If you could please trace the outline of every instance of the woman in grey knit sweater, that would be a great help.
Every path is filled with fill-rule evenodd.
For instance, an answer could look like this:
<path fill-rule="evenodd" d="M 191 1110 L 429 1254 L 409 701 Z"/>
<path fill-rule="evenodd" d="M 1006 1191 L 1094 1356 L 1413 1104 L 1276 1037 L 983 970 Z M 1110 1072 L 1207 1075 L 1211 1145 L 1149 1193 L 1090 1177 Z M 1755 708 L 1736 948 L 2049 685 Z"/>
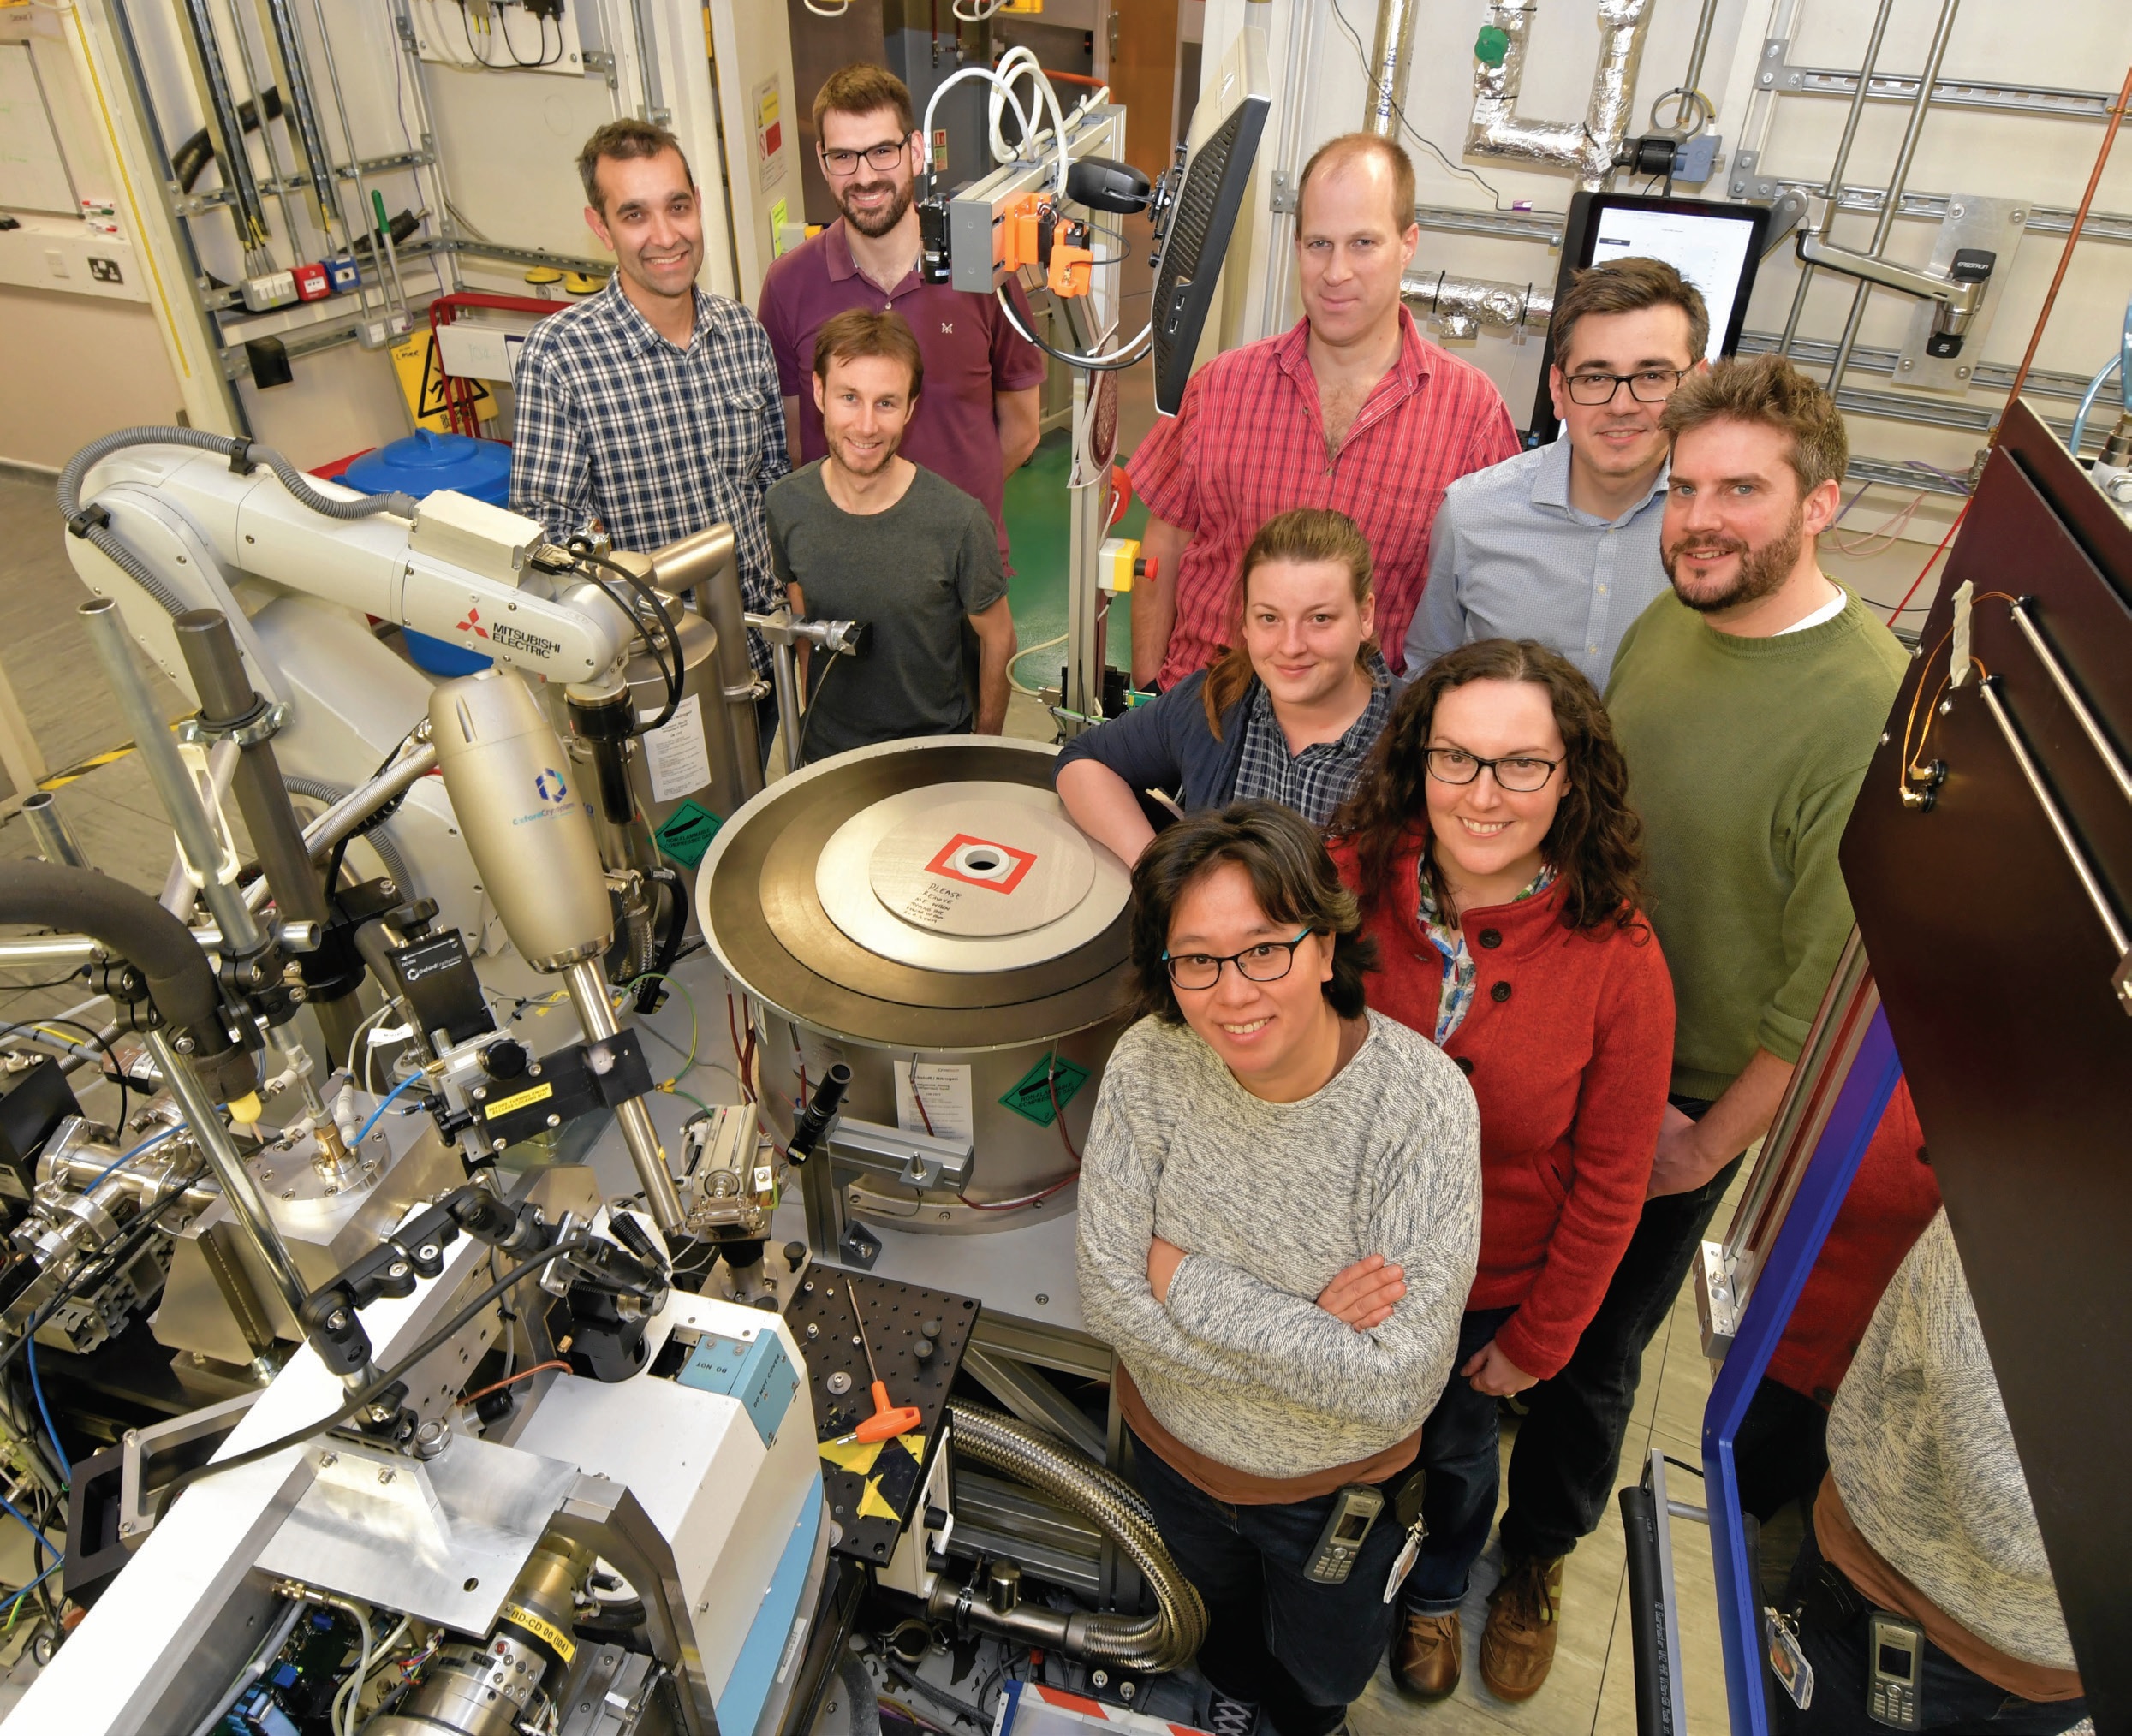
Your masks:
<path fill-rule="evenodd" d="M 1477 1256 L 1480 1202 L 1477 1109 L 1463 1076 L 1432 1043 L 1364 1008 L 1361 976 L 1371 961 L 1357 912 L 1316 834 L 1288 810 L 1250 801 L 1171 827 L 1143 855 L 1134 873 L 1133 958 L 1147 1014 L 1123 1036 L 1107 1067 L 1083 1163 L 1079 1207 L 1079 1264 L 1084 1318 L 1118 1353 L 1117 1396 L 1136 1443 L 1136 1475 L 1168 1547 L 1208 1604 L 1210 1624 L 1200 1664 L 1214 1693 L 1206 1719 L 1219 1736 L 1248 1736 L 1262 1708 L 1282 1736 L 1331 1736 L 1383 1655 L 1407 1537 L 1397 1513 L 1425 1420 L 1446 1382 Z M 1308 1572 L 1333 1513 L 1357 1486 L 1382 1495 L 1384 1506 L 1336 1583 Z"/>

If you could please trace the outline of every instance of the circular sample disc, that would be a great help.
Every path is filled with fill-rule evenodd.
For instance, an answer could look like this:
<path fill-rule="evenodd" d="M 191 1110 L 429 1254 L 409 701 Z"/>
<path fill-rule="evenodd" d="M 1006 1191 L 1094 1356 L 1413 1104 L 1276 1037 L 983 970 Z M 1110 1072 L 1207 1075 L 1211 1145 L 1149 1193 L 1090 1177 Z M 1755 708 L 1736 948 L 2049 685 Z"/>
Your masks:
<path fill-rule="evenodd" d="M 1130 889 L 1121 865 L 1099 856 L 1063 814 L 1052 792 L 1021 783 L 962 782 L 901 792 L 861 808 L 836 829 L 817 859 L 814 887 L 823 911 L 845 936 L 877 955 L 921 968 L 962 972 L 1009 971 L 1061 957 L 1102 934 L 1118 916 Z"/>

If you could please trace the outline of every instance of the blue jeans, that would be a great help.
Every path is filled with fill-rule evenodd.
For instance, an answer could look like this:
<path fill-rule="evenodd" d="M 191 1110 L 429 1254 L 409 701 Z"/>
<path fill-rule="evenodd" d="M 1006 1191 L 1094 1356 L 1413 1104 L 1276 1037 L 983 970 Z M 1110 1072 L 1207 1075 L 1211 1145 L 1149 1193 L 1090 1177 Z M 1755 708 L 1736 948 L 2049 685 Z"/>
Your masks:
<path fill-rule="evenodd" d="M 1470 1311 L 1464 1314 L 1449 1384 L 1424 1427 L 1419 1460 L 1428 1477 L 1423 1510 L 1426 1531 L 1420 1555 L 1404 1586 L 1403 1606 L 1412 1614 L 1438 1615 L 1456 1611 L 1465 1596 L 1471 1568 L 1485 1548 L 1494 1518 L 1499 1478 L 1498 1400 L 1476 1391 L 1458 1370 L 1491 1340 L 1515 1311 L 1513 1307 Z"/>
<path fill-rule="evenodd" d="M 1199 1655 L 1200 1669 L 1212 1687 L 1230 1697 L 1260 1705 L 1280 1736 L 1330 1736 L 1371 1679 L 1388 1644 L 1395 1607 L 1384 1597 L 1387 1578 L 1405 1538 L 1393 1514 L 1397 1489 L 1412 1472 L 1403 1471 L 1380 1486 L 1386 1501 L 1343 1584 L 1321 1585 L 1303 1577 L 1335 1501 L 1331 1495 L 1289 1504 L 1236 1506 L 1218 1502 L 1189 1482 L 1134 1437 L 1134 1478 L 1153 1513 L 1163 1543 L 1206 1604 L 1209 1627 Z"/>
<path fill-rule="evenodd" d="M 1879 1736 L 1887 1729 L 1867 1715 L 1867 1669 L 1872 1608 L 1823 1557 L 1810 1524 L 1792 1570 L 1784 1604 L 1789 1608 L 1807 1597 L 1818 1579 L 1834 1576 L 1836 1597 L 1819 1600 L 1824 1608 L 1832 1601 L 1856 1604 L 1855 1614 L 1830 1620 L 1819 1610 L 1801 1623 L 1797 1638 L 1815 1674 L 1810 1708 L 1801 1712 L 1779 1687 L 1770 1688 L 1777 1736 Z M 2085 1699 L 2035 1703 L 2011 1695 L 1971 1671 L 1927 1642 L 1917 1696 L 1922 1730 L 1953 1736 L 2057 1736 L 2086 1716 Z"/>

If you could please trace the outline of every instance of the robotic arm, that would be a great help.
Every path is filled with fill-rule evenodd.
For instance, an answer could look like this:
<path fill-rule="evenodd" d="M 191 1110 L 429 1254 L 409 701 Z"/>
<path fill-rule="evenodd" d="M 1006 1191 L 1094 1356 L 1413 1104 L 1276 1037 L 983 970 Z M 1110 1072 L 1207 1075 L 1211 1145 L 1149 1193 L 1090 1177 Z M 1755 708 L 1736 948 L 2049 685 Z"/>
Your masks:
<path fill-rule="evenodd" d="M 569 558 L 538 560 L 544 538 L 535 521 L 448 490 L 416 502 L 386 496 L 384 508 L 359 517 L 326 516 L 317 504 L 378 507 L 380 502 L 332 484 L 303 478 L 299 495 L 245 443 L 208 437 L 230 450 L 224 460 L 160 438 L 194 431 L 146 430 L 142 439 L 92 459 L 77 484 L 85 502 L 68 513 L 75 568 L 93 592 L 117 596 L 131 628 L 174 680 L 183 680 L 166 606 L 109 549 L 113 537 L 188 608 L 210 607 L 250 616 L 278 592 L 311 597 L 415 630 L 551 681 L 599 687 L 616 681 L 635 625 L 594 586 L 576 578 Z M 268 661 L 250 645 L 247 661 Z"/>

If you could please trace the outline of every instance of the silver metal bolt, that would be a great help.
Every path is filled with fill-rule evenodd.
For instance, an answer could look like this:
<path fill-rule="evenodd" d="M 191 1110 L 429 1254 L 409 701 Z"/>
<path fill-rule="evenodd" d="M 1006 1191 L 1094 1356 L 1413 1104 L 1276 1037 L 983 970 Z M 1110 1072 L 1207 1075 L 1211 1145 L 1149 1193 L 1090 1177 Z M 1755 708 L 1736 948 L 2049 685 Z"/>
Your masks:
<path fill-rule="evenodd" d="M 1034 1299 L 1037 1304 L 1040 1305 L 1048 1305 L 1050 1299 L 1048 1294 L 1044 1293 L 1038 1293 Z"/>
<path fill-rule="evenodd" d="M 1960 218 L 1965 215 L 1965 207 L 1958 203 L 1950 205 L 1950 215 L 1954 217 Z"/>
<path fill-rule="evenodd" d="M 1953 706 L 1953 700 L 1950 699 L 1942 702 L 1938 708 L 1939 714 L 1943 716 L 1950 715 Z"/>
<path fill-rule="evenodd" d="M 1879 737 L 1880 745 L 1887 745 L 1891 739 L 1890 732 L 1883 731 Z"/>
<path fill-rule="evenodd" d="M 1099 1668 L 1091 1671 L 1090 1680 L 1093 1685 L 1099 1689 L 1108 1685 L 1110 1679 L 1108 1672 Z"/>
<path fill-rule="evenodd" d="M 388 1485 L 395 1481 L 396 1473 L 390 1467 L 380 1471 L 378 1480 L 381 1485 Z"/>
<path fill-rule="evenodd" d="M 2010 222 L 2015 224 L 2021 224 L 2026 222 L 2027 211 L 2017 210 L 2010 214 Z"/>

